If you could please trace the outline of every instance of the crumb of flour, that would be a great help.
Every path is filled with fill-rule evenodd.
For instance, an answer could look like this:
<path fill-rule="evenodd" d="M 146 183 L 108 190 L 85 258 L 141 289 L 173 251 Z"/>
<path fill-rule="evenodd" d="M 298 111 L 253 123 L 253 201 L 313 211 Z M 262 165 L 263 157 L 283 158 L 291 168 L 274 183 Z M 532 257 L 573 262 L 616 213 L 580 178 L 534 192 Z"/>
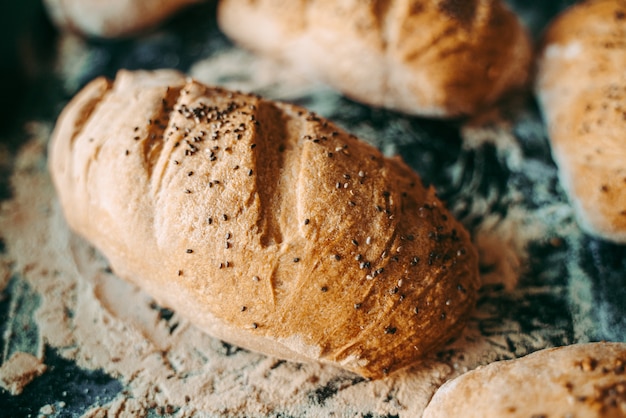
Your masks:
<path fill-rule="evenodd" d="M 15 352 L 0 368 L 0 386 L 14 395 L 19 395 L 28 384 L 37 377 L 43 374 L 46 369 L 46 365 L 42 363 L 39 359 L 31 354 L 22 352 Z"/>
<path fill-rule="evenodd" d="M 44 405 L 44 406 L 40 408 L 40 414 L 45 415 L 43 416 L 51 415 L 56 412 L 54 405 L 48 404 L 49 405 Z"/>

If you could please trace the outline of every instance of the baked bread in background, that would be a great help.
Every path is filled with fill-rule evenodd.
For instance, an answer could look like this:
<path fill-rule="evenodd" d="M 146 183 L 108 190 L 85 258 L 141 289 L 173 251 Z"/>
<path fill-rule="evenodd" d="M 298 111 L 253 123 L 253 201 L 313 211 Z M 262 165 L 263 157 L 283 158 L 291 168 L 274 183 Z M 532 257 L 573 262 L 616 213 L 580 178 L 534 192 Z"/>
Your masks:
<path fill-rule="evenodd" d="M 545 349 L 515 360 L 495 362 L 459 376 L 440 387 L 424 412 L 423 418 L 457 417 L 472 418 L 499 418 L 503 417 L 518 418 L 541 417 L 612 418 L 626 417 L 626 343 L 588 343 L 557 348 Z"/>
<path fill-rule="evenodd" d="M 559 170 L 560 181 L 570 198 L 582 228 L 589 233 L 604 239 L 622 243 L 626 242 L 626 0 L 596 0 L 579 3 L 564 12 L 547 28 L 538 60 L 535 89 L 547 126 L 553 155 Z"/>
<path fill-rule="evenodd" d="M 425 188 L 416 174 L 398 158 L 385 158 L 379 151 L 302 108 L 199 84 L 171 70 L 151 72 L 120 72 L 114 82 L 99 78 L 90 83 L 68 104 L 58 120 L 49 148 L 50 171 L 69 226 L 93 243 L 107 257 L 114 272 L 140 286 L 161 304 L 173 309 L 211 335 L 249 349 L 284 359 L 330 363 L 376 379 L 418 361 L 423 355 L 441 346 L 461 330 L 475 302 L 479 283 L 476 252 L 464 227 L 446 210 L 432 188 Z"/>
<path fill-rule="evenodd" d="M 130 36 L 154 26 L 162 22 L 176 12 L 187 6 L 201 2 L 206 0 L 44 0 L 43 2 L 54 24 L 62 30 L 66 30 L 93 37 L 114 38 Z"/>
<path fill-rule="evenodd" d="M 370 105 L 394 109 L 411 114 L 438 117 L 452 117 L 471 114 L 493 103 L 509 90 L 518 88 L 526 83 L 531 59 L 531 46 L 526 32 L 517 17 L 498 0 L 453 1 L 449 0 L 339 0 L 223 0 L 219 3 L 218 22 L 223 32 L 244 48 L 282 60 L 299 71 L 327 83 L 353 99 Z"/>

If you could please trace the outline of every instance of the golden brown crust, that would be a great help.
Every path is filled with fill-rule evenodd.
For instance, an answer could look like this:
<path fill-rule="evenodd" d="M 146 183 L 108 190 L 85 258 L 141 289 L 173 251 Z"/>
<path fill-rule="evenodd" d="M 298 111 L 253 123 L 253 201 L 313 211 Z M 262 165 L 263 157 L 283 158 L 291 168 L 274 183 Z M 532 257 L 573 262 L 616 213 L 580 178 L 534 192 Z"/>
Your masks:
<path fill-rule="evenodd" d="M 222 31 L 245 47 L 283 60 L 305 72 L 328 83 L 352 98 L 372 105 L 392 108 L 413 114 L 447 117 L 473 113 L 494 102 L 507 91 L 524 86 L 532 53 L 528 36 L 516 17 L 498 0 L 453 1 L 449 0 L 379 0 L 363 2 L 359 0 L 325 1 L 302 0 L 291 2 L 280 0 L 225 0 L 220 2 L 218 18 Z"/>
<path fill-rule="evenodd" d="M 251 349 L 288 359 L 326 361 L 375 379 L 417 361 L 422 355 L 442 345 L 461 329 L 474 303 L 479 285 L 476 253 L 464 228 L 447 212 L 432 190 L 423 187 L 417 175 L 398 159 L 384 158 L 379 151 L 302 108 L 199 84 L 172 72 L 122 72 L 112 84 L 100 79 L 87 86 L 62 113 L 50 146 L 50 170 L 70 226 L 95 244 L 106 255 L 117 274 L 138 284 L 163 304 L 173 308 L 210 334 Z"/>
<path fill-rule="evenodd" d="M 574 206 L 582 228 L 594 235 L 617 242 L 626 242 L 626 147 L 623 142 L 626 131 L 626 71 L 626 0 L 600 0 L 584 2 L 569 9 L 553 22 L 546 33 L 538 64 L 536 90 L 548 128 L 554 157 L 558 165 L 561 182 Z"/>
<path fill-rule="evenodd" d="M 154 26 L 163 21 L 179 10 L 191 4 L 198 3 L 204 0 L 43 0 L 47 10 L 54 24 L 62 29 L 89 36 L 108 38 L 124 37 L 132 35 Z"/>
<path fill-rule="evenodd" d="M 437 391 L 424 413 L 423 418 L 455 417 L 478 418 L 524 418 L 533 417 L 626 418 L 626 343 L 590 343 L 542 350 L 516 360 L 495 362 L 467 373 L 445 384 Z"/>

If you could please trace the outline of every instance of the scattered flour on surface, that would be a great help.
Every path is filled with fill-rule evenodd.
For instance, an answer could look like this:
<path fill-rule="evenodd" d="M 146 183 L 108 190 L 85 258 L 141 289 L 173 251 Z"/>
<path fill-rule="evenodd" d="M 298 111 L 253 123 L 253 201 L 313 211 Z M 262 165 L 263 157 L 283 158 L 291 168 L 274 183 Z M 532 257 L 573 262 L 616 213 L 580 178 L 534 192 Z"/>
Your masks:
<path fill-rule="evenodd" d="M 28 283 L 42 298 L 35 314 L 41 341 L 86 369 L 100 369 L 120 380 L 127 388 L 108 404 L 96 406 L 86 413 L 86 417 L 146 415 L 150 411 L 167 413 L 177 417 L 206 416 L 260 417 L 280 413 L 297 416 L 359 415 L 372 414 L 419 417 L 437 388 L 448 379 L 495 360 L 518 357 L 553 344 L 548 330 L 524 334 L 513 319 L 502 319 L 488 308 L 478 308 L 463 333 L 440 352 L 425 359 L 423 363 L 378 381 L 366 381 L 350 373 L 329 366 L 286 362 L 236 348 L 203 334 L 175 314 L 165 314 L 147 294 L 111 274 L 105 259 L 85 241 L 71 232 L 65 223 L 47 171 L 45 152 L 51 128 L 50 124 L 42 123 L 31 126 L 32 140 L 22 147 L 16 161 L 12 182 L 14 197 L 0 205 L 0 230 L 8 251 L 0 265 L 0 285 L 7 283 L 12 274 Z M 575 242 L 579 237 L 566 202 L 552 197 L 549 181 L 553 176 L 551 168 L 531 160 L 526 161 L 510 125 L 498 123 L 468 125 L 463 129 L 464 147 L 477 149 L 487 143 L 493 144 L 512 172 L 532 170 L 534 199 L 550 203 L 531 210 L 519 204 L 525 196 L 513 187 L 503 196 L 490 195 L 472 200 L 469 207 L 451 207 L 480 217 L 481 221 L 474 229 L 474 240 L 479 250 L 484 284 L 502 284 L 504 292 L 517 293 L 516 286 L 527 264 L 529 243 L 556 236 Z M 287 74 L 273 63 L 258 59 L 243 51 L 234 50 L 224 52 L 193 66 L 189 74 L 204 82 L 263 94 L 273 99 L 291 99 L 306 94 L 316 95 L 315 110 L 336 106 L 333 96 L 324 94 L 324 88 Z M 568 267 L 574 284 L 569 292 L 578 299 L 573 308 L 577 338 L 583 340 L 588 330 L 586 299 L 588 295 L 587 278 L 572 261 Z M 80 70 L 72 70 L 74 63 L 84 64 L 88 54 L 79 41 L 68 39 L 61 50 L 59 67 L 70 90 L 77 84 Z M 502 199 L 511 206 L 505 216 L 487 212 L 496 199 Z M 502 331 L 489 335 L 482 333 L 486 322 L 497 323 Z"/>

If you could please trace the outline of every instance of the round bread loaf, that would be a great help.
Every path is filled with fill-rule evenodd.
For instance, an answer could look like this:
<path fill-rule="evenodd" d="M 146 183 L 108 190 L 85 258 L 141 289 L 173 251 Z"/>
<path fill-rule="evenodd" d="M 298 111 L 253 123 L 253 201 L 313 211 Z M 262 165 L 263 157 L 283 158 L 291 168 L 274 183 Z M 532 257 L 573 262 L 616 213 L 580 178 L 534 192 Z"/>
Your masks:
<path fill-rule="evenodd" d="M 572 203 L 581 226 L 588 233 L 615 242 L 626 242 L 626 18 L 626 0 L 596 0 L 582 2 L 567 10 L 551 24 L 546 33 L 538 62 L 535 90 L 548 128 L 553 156 L 558 166 L 560 180 Z"/>
<path fill-rule="evenodd" d="M 174 309 L 209 334 L 243 347 L 285 359 L 329 362 L 367 377 L 378 378 L 417 361 L 426 353 L 441 346 L 461 330 L 475 302 L 479 283 L 476 252 L 464 227 L 446 210 L 432 188 L 425 188 L 416 174 L 398 158 L 385 158 L 379 151 L 302 108 L 196 83 L 173 71 L 120 72 L 113 83 L 101 77 L 87 86 L 69 103 L 58 120 L 49 149 L 49 166 L 68 225 L 100 249 L 118 275 L 138 284 L 163 305 Z"/>
<path fill-rule="evenodd" d="M 391 108 L 412 114 L 441 117 L 449 117 L 475 113 L 481 108 L 494 102 L 506 92 L 526 84 L 531 55 L 531 46 L 526 32 L 515 15 L 498 0 L 455 1 L 451 0 L 340 0 L 223 0 L 219 3 L 218 21 L 222 30 L 232 39 L 246 48 L 284 61 L 302 72 L 331 85 L 351 98 L 371 105 Z"/>
<path fill-rule="evenodd" d="M 163 21 L 179 10 L 187 6 L 205 0 L 44 0 L 44 4 L 54 24 L 61 29 L 72 31 L 83 35 L 106 38 L 113 38 L 130 36 L 154 26 Z"/>
<path fill-rule="evenodd" d="M 444 384 L 436 393 L 424 412 L 423 418 L 459 417 L 470 418 L 540 418 L 626 418 L 626 343 L 590 343 L 542 350 L 516 360 L 495 362 L 467 373 Z"/>

